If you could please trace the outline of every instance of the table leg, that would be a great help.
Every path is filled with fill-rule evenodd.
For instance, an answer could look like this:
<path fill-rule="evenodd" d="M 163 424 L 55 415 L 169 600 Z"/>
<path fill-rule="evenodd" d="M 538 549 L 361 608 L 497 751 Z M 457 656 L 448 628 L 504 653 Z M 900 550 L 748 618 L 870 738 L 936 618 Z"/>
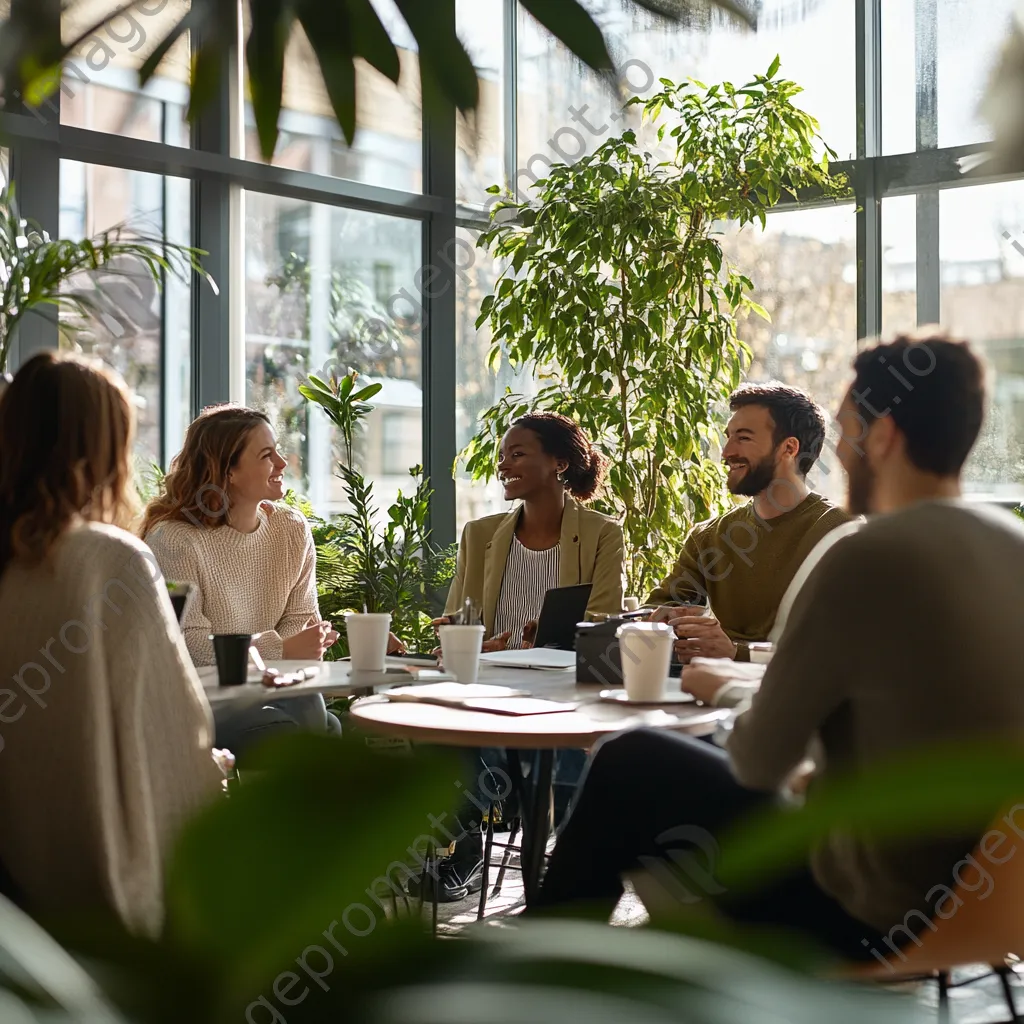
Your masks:
<path fill-rule="evenodd" d="M 528 806 L 524 808 L 523 819 L 522 864 L 525 899 L 527 907 L 534 903 L 539 892 L 540 878 L 544 855 L 551 828 L 551 809 L 554 750 L 541 750 L 536 777 L 529 780 L 531 785 L 525 787 Z"/>

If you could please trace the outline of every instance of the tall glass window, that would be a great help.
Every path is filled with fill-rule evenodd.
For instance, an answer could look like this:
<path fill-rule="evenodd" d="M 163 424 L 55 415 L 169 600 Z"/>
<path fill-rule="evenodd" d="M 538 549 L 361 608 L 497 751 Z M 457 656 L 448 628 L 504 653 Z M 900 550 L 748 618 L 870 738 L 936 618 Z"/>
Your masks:
<path fill-rule="evenodd" d="M 158 72 L 140 91 L 137 71 L 170 29 L 189 12 L 190 0 L 143 0 L 91 35 L 65 61 L 59 98 L 61 124 L 177 146 L 189 146 L 190 134 L 186 117 L 190 60 L 189 33 L 179 38 L 167 55 Z M 119 0 L 77 0 L 63 10 L 61 24 L 64 41 L 70 41 L 108 14 L 124 6 Z"/>
<path fill-rule="evenodd" d="M 272 164 L 280 166 L 414 192 L 422 191 L 422 110 L 418 57 L 415 41 L 392 0 L 372 0 L 373 5 L 398 49 L 402 72 L 397 86 L 360 58 L 356 58 L 357 132 L 352 148 L 347 145 L 335 118 L 313 48 L 301 28 L 296 23 L 286 51 L 283 106 L 279 120 L 280 133 Z M 244 110 L 246 158 L 260 160 L 259 144 L 251 104 L 247 100 Z M 243 4 L 243 29 L 248 34 L 248 10 Z"/>
<path fill-rule="evenodd" d="M 970 339 L 986 356 L 990 371 L 990 405 L 984 433 L 969 461 L 965 478 L 968 489 L 998 497 L 1024 498 L 1024 182 L 1017 182 L 943 191 L 940 195 L 940 242 L 942 321 L 951 332 Z"/>
<path fill-rule="evenodd" d="M 771 323 L 751 314 L 739 323 L 739 336 L 753 349 L 754 359 L 747 376 L 753 380 L 776 379 L 804 389 L 824 408 L 830 423 L 848 387 L 852 363 L 857 351 L 856 264 L 856 219 L 853 205 L 777 213 L 769 215 L 764 232 L 756 224 L 728 234 L 725 245 L 730 259 L 756 283 L 755 299 L 771 314 Z M 827 445 L 820 461 L 808 477 L 813 487 L 834 500 L 844 500 L 845 480 L 834 454 L 834 443 Z"/>
<path fill-rule="evenodd" d="M 124 376 L 137 407 L 137 454 L 144 463 L 164 462 L 178 451 L 191 414 L 190 324 L 191 284 L 166 273 L 160 290 L 145 267 L 125 259 L 109 270 L 79 275 L 68 282 L 68 289 L 86 295 L 94 310 L 85 318 L 64 316 L 60 343 L 67 348 L 97 356 Z M 63 160 L 61 164 L 60 236 L 78 240 L 119 226 L 127 236 L 189 244 L 190 187 L 188 180 Z"/>
<path fill-rule="evenodd" d="M 456 198 L 462 203 L 481 204 L 487 199 L 485 189 L 494 184 L 504 185 L 504 46 L 503 42 L 504 0 L 457 0 L 457 33 L 476 67 L 479 90 L 479 103 L 476 111 L 469 115 L 459 115 L 457 127 L 457 173 Z"/>
<path fill-rule="evenodd" d="M 326 515 L 344 507 L 341 486 L 335 472 L 334 433 L 323 411 L 306 403 L 297 390 L 308 374 L 341 376 L 352 370 L 383 385 L 358 443 L 358 467 L 373 483 L 377 507 L 386 508 L 400 489 L 410 490 L 409 470 L 422 461 L 422 309 L 416 274 L 421 258 L 420 222 L 250 192 L 245 194 L 245 342 L 246 404 L 266 410 L 275 425 L 282 451 L 289 459 L 288 481 Z"/>

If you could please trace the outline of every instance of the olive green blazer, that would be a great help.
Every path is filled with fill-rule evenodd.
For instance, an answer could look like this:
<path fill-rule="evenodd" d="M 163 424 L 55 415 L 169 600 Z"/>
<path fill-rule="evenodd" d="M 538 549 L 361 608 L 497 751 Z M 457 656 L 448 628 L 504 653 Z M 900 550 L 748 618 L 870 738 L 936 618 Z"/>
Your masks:
<path fill-rule="evenodd" d="M 622 611 L 624 550 L 622 532 L 618 523 L 608 517 L 582 507 L 567 494 L 561 527 L 559 587 L 593 583 L 593 588 L 587 610 L 588 614 L 613 614 Z M 459 547 L 456 576 L 451 585 L 445 608 L 445 615 L 453 614 L 461 609 L 467 596 L 482 609 L 487 638 L 492 635 L 496 610 L 506 564 L 518 521 L 521 505 L 511 511 L 469 522 L 464 528 Z"/>

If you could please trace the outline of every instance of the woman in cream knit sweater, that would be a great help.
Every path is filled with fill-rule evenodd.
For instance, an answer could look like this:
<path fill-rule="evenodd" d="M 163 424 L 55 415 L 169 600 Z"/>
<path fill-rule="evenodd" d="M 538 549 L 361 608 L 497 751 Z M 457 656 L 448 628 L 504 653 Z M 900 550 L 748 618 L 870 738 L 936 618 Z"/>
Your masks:
<path fill-rule="evenodd" d="M 316 662 L 337 637 L 329 622 L 321 620 L 317 602 L 314 541 L 302 513 L 274 502 L 283 497 L 285 460 L 278 451 L 275 436 L 264 413 L 228 404 L 207 409 L 189 426 L 183 446 L 165 479 L 163 492 L 147 506 L 142 532 L 168 580 L 193 583 L 197 590 L 184 612 L 181 623 L 188 649 L 197 667 L 216 663 L 210 634 L 254 634 L 254 644 L 265 660 L 297 659 Z M 337 719 L 327 713 L 321 695 L 284 699 L 242 712 L 216 710 L 217 742 L 243 758 L 246 748 L 270 730 L 303 728 L 321 732 L 339 730 Z"/>
<path fill-rule="evenodd" d="M 116 525 L 130 521 L 132 408 L 123 386 L 107 371 L 55 352 L 30 358 L 0 398 L 0 672 L 7 682 L 0 692 L 0 870 L 6 893 L 38 917 L 106 911 L 137 932 L 156 933 L 163 917 L 163 865 L 173 839 L 185 819 L 217 794 L 221 775 L 211 757 L 209 706 L 184 645 L 158 566 L 146 545 Z"/>

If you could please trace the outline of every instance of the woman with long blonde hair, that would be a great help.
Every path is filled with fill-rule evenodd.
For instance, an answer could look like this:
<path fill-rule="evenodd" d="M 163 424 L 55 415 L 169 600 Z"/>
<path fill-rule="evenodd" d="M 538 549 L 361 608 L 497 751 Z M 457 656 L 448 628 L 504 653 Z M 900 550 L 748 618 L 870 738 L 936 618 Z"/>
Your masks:
<path fill-rule="evenodd" d="M 170 843 L 184 819 L 216 794 L 220 774 L 211 756 L 209 706 L 185 648 L 165 586 L 150 549 L 124 529 L 134 514 L 130 461 L 134 428 L 132 406 L 122 383 L 109 370 L 74 357 L 48 351 L 29 359 L 0 397 L 0 674 L 8 683 L 0 695 L 0 852 L 7 890 L 33 914 L 107 911 L 137 932 L 156 932 L 162 919 L 163 862 Z"/>
<path fill-rule="evenodd" d="M 277 503 L 283 496 L 286 461 L 280 454 L 268 418 L 261 412 L 233 405 L 209 407 L 189 426 L 181 452 L 173 459 L 161 492 L 147 507 L 141 531 L 168 580 L 193 583 L 197 591 L 183 613 L 181 623 L 187 646 L 197 667 L 215 663 L 211 634 L 251 634 L 264 660 L 298 659 L 316 662 L 337 637 L 329 622 L 321 620 L 317 601 L 315 548 L 309 525 L 300 511 Z M 285 699 L 243 712 L 216 709 L 217 742 L 242 757 L 250 744 L 271 729 L 296 728 L 338 732 L 337 719 L 327 713 L 323 698 L 315 695 Z"/>

